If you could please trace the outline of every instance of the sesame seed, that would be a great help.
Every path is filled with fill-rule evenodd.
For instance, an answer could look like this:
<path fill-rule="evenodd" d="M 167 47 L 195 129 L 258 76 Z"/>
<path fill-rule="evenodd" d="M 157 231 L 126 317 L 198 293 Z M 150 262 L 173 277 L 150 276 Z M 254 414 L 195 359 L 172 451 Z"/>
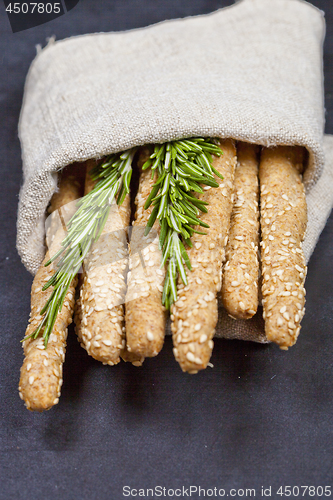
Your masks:
<path fill-rule="evenodd" d="M 214 249 L 215 248 L 215 244 L 214 243 L 210 243 L 209 248 L 210 249 Z"/>
<path fill-rule="evenodd" d="M 29 384 L 32 385 L 34 381 L 34 376 L 31 375 L 29 378 Z"/>
<path fill-rule="evenodd" d="M 288 312 L 284 312 L 283 315 L 284 318 L 288 321 L 289 321 L 290 317 Z"/>
<path fill-rule="evenodd" d="M 194 329 L 195 331 L 199 331 L 201 328 L 201 324 L 199 323 L 195 325 Z"/>
<path fill-rule="evenodd" d="M 281 295 L 286 297 L 291 295 L 290 291 L 285 291 L 284 293 L 283 291 Z"/>
<path fill-rule="evenodd" d="M 288 201 L 288 196 L 285 194 L 283 194 L 282 197 L 284 200 Z"/>
<path fill-rule="evenodd" d="M 29 371 L 30 370 L 32 365 L 30 364 L 32 363 L 28 363 L 27 367 L 27 371 Z"/>
<path fill-rule="evenodd" d="M 241 301 L 239 303 L 240 308 L 244 311 L 246 308 L 245 304 Z"/>
<path fill-rule="evenodd" d="M 241 241 L 244 239 L 243 236 L 239 235 L 241 236 L 235 236 L 235 239 Z"/>
<path fill-rule="evenodd" d="M 187 361 L 194 362 L 195 362 L 195 357 L 193 353 L 189 351 L 189 352 L 186 353 L 186 358 L 189 360 Z"/>
<path fill-rule="evenodd" d="M 196 242 L 195 244 L 195 248 L 198 249 L 200 249 L 202 245 L 200 242 Z"/>
<path fill-rule="evenodd" d="M 208 345 L 210 349 L 213 349 L 214 345 L 214 342 L 211 340 L 209 340 Z"/>
<path fill-rule="evenodd" d="M 295 316 L 295 320 L 297 323 L 300 319 L 300 317 L 298 313 L 297 312 Z"/>
<path fill-rule="evenodd" d="M 270 219 L 268 218 L 267 218 L 263 221 L 267 224 L 271 223 L 270 222 Z"/>
<path fill-rule="evenodd" d="M 199 342 L 200 344 L 204 343 L 207 339 L 207 335 L 206 334 L 202 334 L 200 337 Z"/>
<path fill-rule="evenodd" d="M 303 270 L 300 266 L 296 264 L 295 266 L 296 270 L 300 271 L 298 272 L 303 272 Z"/>
<path fill-rule="evenodd" d="M 59 398 L 55 398 L 53 402 L 54 406 L 55 405 L 59 403 Z"/>
<path fill-rule="evenodd" d="M 277 326 L 282 326 L 283 324 L 283 319 L 279 316 L 278 315 L 277 322 Z"/>
<path fill-rule="evenodd" d="M 274 240 L 274 237 L 271 235 L 270 236 L 269 234 L 268 239 L 272 241 Z"/>
<path fill-rule="evenodd" d="M 154 340 L 154 336 L 152 332 L 150 331 L 148 331 L 147 334 L 147 338 L 149 341 L 153 341 Z"/>
<path fill-rule="evenodd" d="M 235 287 L 239 286 L 239 282 L 235 280 L 236 281 L 232 281 L 231 284 L 231 286 Z"/>

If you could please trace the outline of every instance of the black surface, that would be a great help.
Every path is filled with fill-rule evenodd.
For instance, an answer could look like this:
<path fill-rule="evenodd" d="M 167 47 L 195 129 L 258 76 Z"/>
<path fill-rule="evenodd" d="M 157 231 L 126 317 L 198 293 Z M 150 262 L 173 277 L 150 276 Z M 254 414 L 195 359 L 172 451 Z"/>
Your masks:
<path fill-rule="evenodd" d="M 123 30 L 147 25 L 161 20 L 209 12 L 233 2 L 219 0 L 122 0 L 106 1 L 83 0 L 69 13 L 47 24 L 12 35 L 4 9 L 0 3 L 1 52 L 0 117 L 1 128 L 0 145 L 2 178 L 0 184 L 0 280 L 1 446 L 0 499 L 83 499 L 121 500 L 123 486 L 129 485 L 133 488 L 152 488 L 159 485 L 171 488 L 194 485 L 206 488 L 256 488 L 256 498 L 261 498 L 261 486 L 273 486 L 271 498 L 286 498 L 275 494 L 279 485 L 333 485 L 333 397 L 332 393 L 333 367 L 333 216 L 329 220 L 310 262 L 307 283 L 307 309 L 300 338 L 296 346 L 286 353 L 275 347 L 235 341 L 216 341 L 212 361 L 216 367 L 194 376 L 184 375 L 174 360 L 170 338 L 159 357 L 145 362 L 141 369 L 122 364 L 113 368 L 103 366 L 85 354 L 70 331 L 64 374 L 64 385 L 59 405 L 45 414 L 34 414 L 27 411 L 18 396 L 17 388 L 22 355 L 20 343 L 28 319 L 31 277 L 21 264 L 15 249 L 16 213 L 21 177 L 20 145 L 17 136 L 17 125 L 25 77 L 37 43 L 45 44 L 45 38 L 54 34 L 59 38 L 96 31 Z M 325 46 L 325 83 L 328 133 L 333 133 L 333 8 L 331 0 L 315 0 L 314 4 L 326 11 L 327 35 Z M 306 493 L 302 498 L 320 498 Z"/>

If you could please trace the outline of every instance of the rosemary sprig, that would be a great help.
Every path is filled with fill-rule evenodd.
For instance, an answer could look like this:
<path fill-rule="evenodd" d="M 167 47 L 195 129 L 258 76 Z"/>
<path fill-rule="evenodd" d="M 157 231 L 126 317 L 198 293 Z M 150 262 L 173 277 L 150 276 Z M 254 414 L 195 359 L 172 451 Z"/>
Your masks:
<path fill-rule="evenodd" d="M 168 308 L 177 300 L 176 280 L 179 273 L 184 284 L 188 285 L 185 266 L 191 271 L 191 264 L 184 243 L 191 247 L 192 243 L 190 239 L 194 233 L 207 234 L 194 228 L 193 226 L 210 227 L 199 218 L 200 212 L 207 212 L 206 202 L 197 198 L 194 193 L 203 193 L 202 185 L 207 185 L 215 188 L 219 186 L 215 179 L 213 173 L 222 178 L 224 177 L 212 166 L 212 154 L 219 156 L 223 153 L 212 139 L 194 138 L 168 142 L 154 147 L 154 152 L 143 166 L 143 170 L 150 167 L 152 171 L 152 179 L 157 173 L 157 179 L 145 204 L 145 210 L 151 205 L 154 207 L 148 221 L 145 232 L 146 236 L 158 218 L 161 227 L 159 241 L 159 245 L 162 252 L 161 267 L 167 263 L 167 268 L 162 297 L 163 304 Z"/>
<path fill-rule="evenodd" d="M 44 286 L 43 290 L 53 287 L 52 293 L 40 313 L 43 317 L 39 325 L 33 333 L 22 340 L 32 337 L 36 340 L 42 329 L 45 348 L 52 331 L 58 314 L 61 310 L 68 290 L 73 279 L 80 269 L 84 259 L 88 253 L 93 243 L 97 241 L 104 227 L 113 201 L 116 197 L 117 204 L 121 205 L 129 189 L 132 172 L 132 162 L 137 148 L 132 148 L 124 152 L 111 155 L 104 161 L 90 172 L 92 179 L 98 181 L 92 191 L 86 195 L 77 202 L 77 210 L 68 223 L 68 232 L 61 244 L 61 249 L 44 265 L 47 266 L 58 259 L 55 272 Z"/>

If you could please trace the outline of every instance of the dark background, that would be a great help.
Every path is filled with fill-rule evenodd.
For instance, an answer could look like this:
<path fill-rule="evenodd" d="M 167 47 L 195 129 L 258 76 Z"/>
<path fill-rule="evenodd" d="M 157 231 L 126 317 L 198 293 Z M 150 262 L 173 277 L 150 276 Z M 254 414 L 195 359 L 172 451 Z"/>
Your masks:
<path fill-rule="evenodd" d="M 89 32 L 132 29 L 167 19 L 207 13 L 234 2 L 219 0 L 82 0 L 70 13 L 43 25 L 13 34 L 2 3 L 0 6 L 0 60 L 1 66 L 0 89 L 0 148 L 2 177 L 0 184 L 0 313 L 1 413 L 0 500 L 21 499 L 103 499 L 117 500 L 122 498 L 122 487 L 146 488 L 161 485 L 170 488 L 193 485 L 205 487 L 242 488 L 257 488 L 257 499 L 261 486 L 273 486 L 272 498 L 280 498 L 274 491 L 281 485 L 333 485 L 333 473 L 333 325 L 333 216 L 328 222 L 310 262 L 307 283 L 307 310 L 298 344 L 286 353 L 276 347 L 236 341 L 216 341 L 212 361 L 216 367 L 194 376 L 184 375 L 173 358 L 171 340 L 167 339 L 162 353 L 139 369 L 123 363 L 115 367 L 105 367 L 87 356 L 70 330 L 64 374 L 64 384 L 59 405 L 45 414 L 28 413 L 19 397 L 17 388 L 22 357 L 20 341 L 25 331 L 29 313 L 29 301 L 32 278 L 22 265 L 15 249 L 17 200 L 22 178 L 17 126 L 25 77 L 35 53 L 35 46 L 54 34 L 58 39 Z M 324 54 L 327 133 L 333 133 L 333 8 L 331 0 L 314 0 L 313 4 L 326 11 L 327 31 Z"/>

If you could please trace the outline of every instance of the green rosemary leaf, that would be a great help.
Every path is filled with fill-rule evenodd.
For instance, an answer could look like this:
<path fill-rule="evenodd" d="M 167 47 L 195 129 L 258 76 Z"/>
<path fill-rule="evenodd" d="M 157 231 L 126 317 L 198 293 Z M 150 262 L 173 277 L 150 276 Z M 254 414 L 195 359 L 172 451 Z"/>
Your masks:
<path fill-rule="evenodd" d="M 160 199 L 159 210 L 157 216 L 158 219 L 160 219 L 163 217 L 165 217 L 165 209 L 167 206 L 168 201 L 168 197 L 166 193 L 163 197 L 163 194 Z"/>
<path fill-rule="evenodd" d="M 187 285 L 188 281 L 187 282 L 187 277 L 183 262 L 182 257 L 182 255 L 178 245 L 178 247 L 175 252 L 175 255 L 177 266 L 178 271 L 181 277 L 184 284 Z M 175 299 L 176 300 L 177 298 L 177 293 Z"/>
<path fill-rule="evenodd" d="M 148 209 L 159 190 L 159 185 L 154 185 L 145 203 L 144 208 L 146 210 Z"/>
<path fill-rule="evenodd" d="M 197 230 L 193 228 L 191 228 L 192 231 L 197 234 L 205 235 L 208 233 L 201 231 Z"/>
<path fill-rule="evenodd" d="M 213 173 L 214 171 L 215 175 L 222 179 L 223 179 L 222 173 L 221 175 L 216 169 L 215 169 L 213 165 L 212 164 L 212 168 L 211 166 Z"/>
<path fill-rule="evenodd" d="M 162 249 L 164 245 L 165 239 L 167 234 L 168 226 L 166 219 L 163 219 L 160 225 L 161 226 L 159 240 L 159 245 L 160 249 Z"/>
<path fill-rule="evenodd" d="M 148 221 L 144 232 L 144 236 L 147 236 L 154 224 L 157 217 L 158 210 L 158 206 L 156 205 L 153 209 Z"/>
<path fill-rule="evenodd" d="M 149 168 L 152 164 L 153 163 L 151 158 L 150 158 L 143 164 L 142 169 L 143 171 Z"/>
<path fill-rule="evenodd" d="M 192 269 L 191 263 L 185 248 L 182 242 L 180 241 L 179 240 L 179 245 L 182 257 L 183 257 L 185 263 L 189 270 L 193 270 Z"/>
<path fill-rule="evenodd" d="M 188 184 L 191 190 L 195 192 L 203 194 L 202 193 L 205 191 L 201 188 L 202 187 L 195 182 L 195 181 L 190 180 L 189 179 Z"/>
<path fill-rule="evenodd" d="M 170 286 L 171 296 L 169 299 L 170 304 L 177 300 L 177 290 L 176 286 L 177 272 L 175 258 L 173 255 L 170 259 L 168 269 L 170 277 Z"/>

